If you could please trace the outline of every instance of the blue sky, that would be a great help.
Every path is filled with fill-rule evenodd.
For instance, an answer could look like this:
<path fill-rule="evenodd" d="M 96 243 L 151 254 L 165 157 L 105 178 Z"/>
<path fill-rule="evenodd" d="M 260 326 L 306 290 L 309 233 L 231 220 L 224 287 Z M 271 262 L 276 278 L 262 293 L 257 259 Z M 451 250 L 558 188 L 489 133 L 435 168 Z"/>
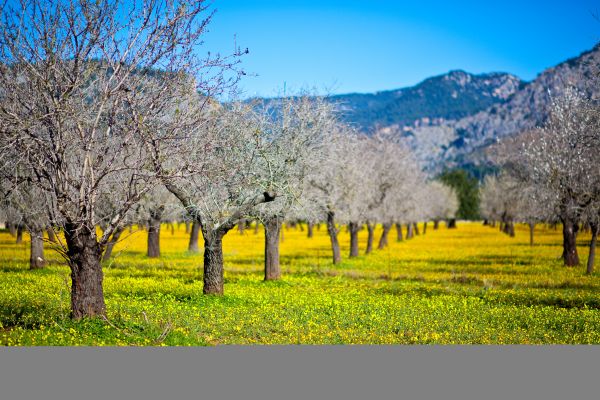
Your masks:
<path fill-rule="evenodd" d="M 592 47 L 600 37 L 600 22 L 592 15 L 600 11 L 600 2 L 587 0 L 561 1 L 433 1 L 429 0 L 407 1 L 338 1 L 212 0 L 213 7 L 217 10 L 206 38 L 206 49 L 227 53 L 233 51 L 235 35 L 238 46 L 249 48 L 250 53 L 243 58 L 243 69 L 257 76 L 248 76 L 239 84 L 245 96 L 274 96 L 281 92 L 285 81 L 288 90 L 313 88 L 334 93 L 371 92 L 413 85 L 430 76 L 441 74 L 453 69 L 461 69 L 475 73 L 498 71 L 510 72 L 526 80 L 531 80 L 542 70 Z"/>

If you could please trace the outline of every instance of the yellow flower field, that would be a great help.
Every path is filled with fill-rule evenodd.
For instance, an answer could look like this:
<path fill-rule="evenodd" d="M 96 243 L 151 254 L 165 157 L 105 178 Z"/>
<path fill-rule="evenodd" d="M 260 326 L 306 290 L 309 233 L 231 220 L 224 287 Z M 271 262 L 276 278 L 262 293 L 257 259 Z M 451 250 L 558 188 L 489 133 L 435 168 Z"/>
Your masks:
<path fill-rule="evenodd" d="M 536 230 L 536 245 L 530 248 L 528 229 L 518 225 L 516 237 L 512 238 L 480 223 L 459 222 L 458 229 L 433 229 L 431 223 L 426 234 L 401 242 L 395 242 L 395 230 L 391 230 L 389 248 L 348 260 L 348 235 L 343 228 L 340 234 L 344 262 L 333 267 L 325 226 L 315 230 L 315 238 L 306 238 L 306 230 L 286 228 L 281 246 L 282 280 L 274 282 L 263 282 L 263 230 L 231 231 L 225 238 L 225 296 L 219 297 L 202 295 L 202 254 L 187 254 L 187 237 L 183 225 L 173 230 L 164 224 L 161 233 L 161 259 L 146 258 L 146 232 L 130 232 L 115 248 L 113 259 L 104 264 L 107 320 L 70 321 L 69 270 L 58 254 L 47 251 L 49 266 L 42 270 L 28 271 L 28 237 L 18 246 L 7 232 L 0 232 L 0 345 L 206 345 L 229 344 L 417 344 L 600 343 L 600 281 L 597 273 L 586 277 L 584 267 L 566 268 L 561 263 L 561 231 L 540 226 Z M 581 261 L 586 261 L 588 236 L 582 234 L 579 239 Z M 365 248 L 366 232 L 364 228 L 360 234 L 361 252 Z"/>

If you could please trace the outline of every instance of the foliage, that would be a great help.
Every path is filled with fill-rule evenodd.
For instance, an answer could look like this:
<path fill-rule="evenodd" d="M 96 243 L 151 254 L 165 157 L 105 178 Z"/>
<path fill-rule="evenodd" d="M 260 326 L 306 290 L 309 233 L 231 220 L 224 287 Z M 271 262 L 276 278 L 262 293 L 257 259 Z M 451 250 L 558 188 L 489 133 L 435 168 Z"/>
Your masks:
<path fill-rule="evenodd" d="M 447 171 L 441 174 L 438 179 L 447 185 L 455 189 L 459 199 L 459 206 L 457 214 L 457 218 L 461 219 L 474 220 L 479 217 L 479 202 L 478 181 L 466 171 L 461 169 L 454 169 L 456 170 Z"/>

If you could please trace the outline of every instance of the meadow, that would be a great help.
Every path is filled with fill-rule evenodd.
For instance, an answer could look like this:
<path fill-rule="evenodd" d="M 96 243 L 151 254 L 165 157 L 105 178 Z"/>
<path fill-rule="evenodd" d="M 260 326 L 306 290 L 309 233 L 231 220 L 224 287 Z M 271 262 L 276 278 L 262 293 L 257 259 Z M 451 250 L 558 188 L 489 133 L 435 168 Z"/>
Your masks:
<path fill-rule="evenodd" d="M 202 255 L 186 252 L 188 239 L 183 224 L 172 229 L 164 224 L 161 233 L 161 259 L 146 258 L 146 231 L 131 231 L 115 248 L 113 259 L 104 264 L 104 286 L 108 318 L 77 321 L 70 320 L 70 270 L 57 253 L 47 250 L 48 266 L 42 270 L 28 271 L 28 235 L 20 245 L 6 231 L 0 231 L 0 344 L 12 346 L 65 345 L 143 345 L 298 344 L 517 344 L 600 343 L 600 274 L 584 275 L 585 267 L 564 268 L 561 258 L 561 232 L 544 226 L 536 227 L 536 245 L 530 247 L 527 227 L 518 225 L 514 239 L 478 222 L 459 222 L 457 229 L 431 228 L 409 240 L 397 242 L 391 231 L 389 248 L 348 260 L 348 235 L 343 228 L 340 233 L 344 262 L 335 266 L 331 265 L 329 241 L 324 225 L 317 229 L 313 238 L 306 238 L 306 230 L 286 227 L 281 245 L 282 280 L 263 282 L 264 234 L 262 230 L 231 231 L 225 238 L 225 296 L 202 295 Z M 587 236 L 582 234 L 578 242 L 582 262 L 587 258 Z M 366 232 L 364 228 L 360 233 L 361 255 L 365 248 Z"/>

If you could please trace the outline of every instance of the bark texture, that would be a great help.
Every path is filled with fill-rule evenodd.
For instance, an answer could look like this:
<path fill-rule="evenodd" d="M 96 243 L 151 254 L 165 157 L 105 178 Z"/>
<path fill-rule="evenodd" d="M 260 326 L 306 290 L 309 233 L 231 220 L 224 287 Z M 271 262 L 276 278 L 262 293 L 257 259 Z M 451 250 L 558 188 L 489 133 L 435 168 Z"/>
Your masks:
<path fill-rule="evenodd" d="M 115 245 L 119 240 L 121 235 L 124 230 L 124 228 L 117 228 L 112 235 L 111 239 L 107 245 L 103 255 L 102 257 L 102 261 L 107 261 L 111 258 L 113 250 Z"/>
<path fill-rule="evenodd" d="M 223 293 L 224 280 L 223 259 L 222 239 L 224 235 L 221 231 L 217 230 L 204 235 L 204 259 L 203 294 L 211 294 L 222 295 Z"/>
<path fill-rule="evenodd" d="M 374 234 L 375 224 L 373 224 L 369 222 L 368 221 L 366 225 L 367 227 L 368 236 L 367 238 L 367 242 L 365 254 L 369 254 L 372 252 L 373 248 Z"/>
<path fill-rule="evenodd" d="M 282 219 L 276 216 L 268 219 L 264 222 L 265 232 L 265 261 L 264 280 L 276 280 L 280 278 L 281 274 L 280 268 L 279 247 L 279 238 Z"/>
<path fill-rule="evenodd" d="M 200 224 L 197 222 L 193 222 L 191 229 L 189 241 L 188 246 L 188 251 L 192 253 L 198 253 L 199 251 L 199 245 L 198 245 L 200 230 Z"/>
<path fill-rule="evenodd" d="M 563 258 L 565 266 L 576 266 L 580 263 L 578 254 L 576 246 L 576 239 L 577 231 L 578 227 L 576 223 L 570 219 L 564 217 L 563 221 Z"/>
<path fill-rule="evenodd" d="M 413 238 L 414 234 L 413 228 L 413 224 L 409 223 L 407 225 L 407 231 L 406 238 L 409 239 Z"/>
<path fill-rule="evenodd" d="M 43 230 L 39 228 L 31 228 L 30 231 L 31 242 L 30 245 L 30 268 L 31 270 L 43 268 L 46 264 L 46 261 L 44 257 L 43 240 Z"/>
<path fill-rule="evenodd" d="M 71 297 L 72 319 L 78 319 L 101 315 L 105 315 L 106 310 L 103 292 L 103 274 L 100 261 L 102 250 L 96 240 L 95 233 L 87 229 L 67 224 L 65 228 L 65 238 L 67 243 L 68 249 L 67 253 L 71 270 L 71 278 L 72 282 L 71 291 Z"/>
<path fill-rule="evenodd" d="M 360 230 L 360 224 L 355 222 L 350 222 L 348 226 L 349 231 L 350 235 L 350 250 L 349 257 L 357 257 L 359 254 L 358 238 L 358 234 Z"/>
<path fill-rule="evenodd" d="M 164 207 L 162 206 L 154 210 L 151 210 L 150 215 L 148 222 L 148 241 L 147 256 L 151 258 L 156 258 L 160 257 L 160 233 L 161 227 L 162 215 L 164 211 Z"/>
<path fill-rule="evenodd" d="M 23 227 L 20 225 L 17 226 L 16 239 L 16 244 L 21 244 L 23 241 Z"/>
<path fill-rule="evenodd" d="M 308 238 L 312 238 L 314 234 L 313 230 L 314 226 L 315 225 L 311 222 L 310 221 L 307 225 L 307 236 Z"/>
<path fill-rule="evenodd" d="M 339 244 L 338 237 L 337 238 L 338 231 L 335 225 L 335 214 L 331 211 L 327 211 L 327 228 L 331 243 L 332 248 L 333 264 L 337 264 L 341 262 L 341 256 Z"/>
<path fill-rule="evenodd" d="M 397 241 L 399 242 L 403 241 L 402 223 L 397 223 L 395 224 L 396 228 L 397 236 Z"/>
<path fill-rule="evenodd" d="M 392 224 L 390 223 L 384 223 L 383 226 L 382 234 L 379 241 L 378 245 L 378 249 L 384 249 L 388 244 L 388 236 L 390 229 L 391 231 Z"/>

